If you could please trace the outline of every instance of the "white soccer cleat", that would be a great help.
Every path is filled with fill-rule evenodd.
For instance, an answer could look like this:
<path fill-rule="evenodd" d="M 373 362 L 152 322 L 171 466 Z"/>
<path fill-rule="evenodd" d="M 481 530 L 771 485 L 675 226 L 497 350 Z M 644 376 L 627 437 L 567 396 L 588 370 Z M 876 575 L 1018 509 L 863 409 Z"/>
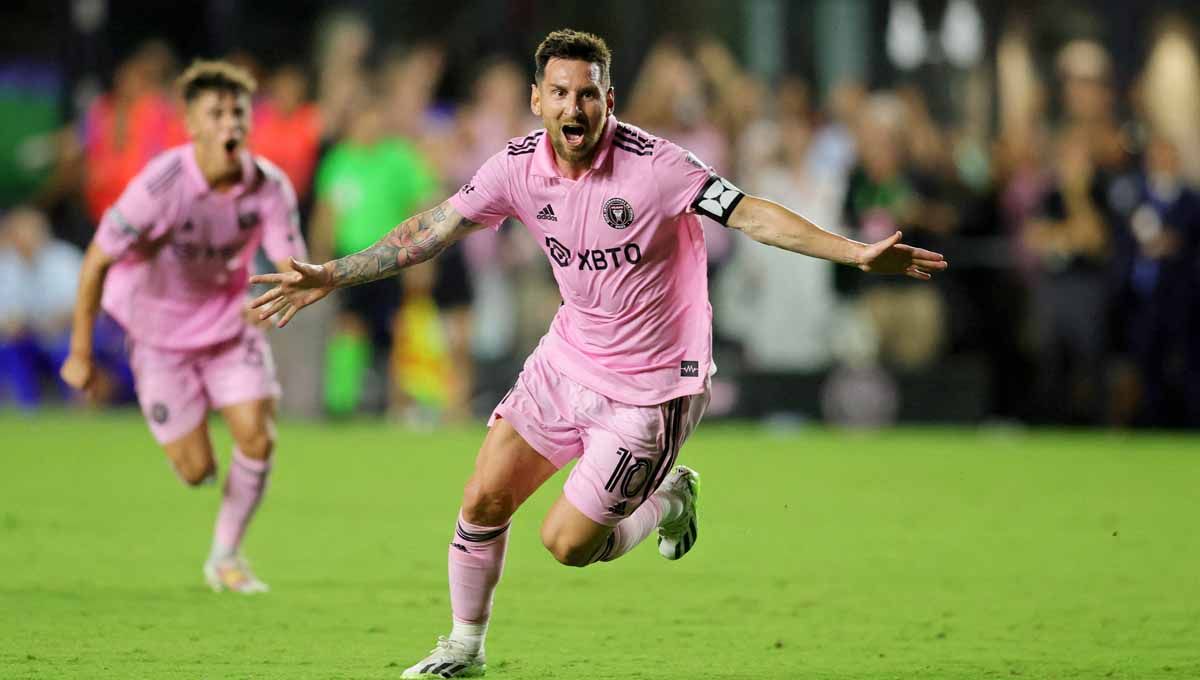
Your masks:
<path fill-rule="evenodd" d="M 484 652 L 481 648 L 478 653 L 472 654 L 464 644 L 440 635 L 435 647 L 426 658 L 405 670 L 400 677 L 404 679 L 427 678 L 466 678 L 483 676 L 486 670 L 486 664 Z"/>
<path fill-rule="evenodd" d="M 204 566 L 205 579 L 214 592 L 228 591 L 246 594 L 264 593 L 269 591 L 269 587 L 255 576 L 246 560 L 240 556 L 235 555 L 228 557 L 207 561 Z"/>
<path fill-rule="evenodd" d="M 694 546 L 698 537 L 697 520 L 697 504 L 699 491 L 700 477 L 697 472 L 680 464 L 673 469 L 656 493 L 668 494 L 683 502 L 683 510 L 678 517 L 659 526 L 658 548 L 661 555 L 668 560 L 678 560 L 690 551 Z"/>

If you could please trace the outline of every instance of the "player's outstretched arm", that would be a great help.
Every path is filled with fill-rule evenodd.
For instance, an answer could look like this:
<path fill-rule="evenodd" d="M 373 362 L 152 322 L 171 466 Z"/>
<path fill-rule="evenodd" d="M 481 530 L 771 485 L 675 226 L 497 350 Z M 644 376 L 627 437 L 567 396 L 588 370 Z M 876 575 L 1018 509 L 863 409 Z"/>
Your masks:
<path fill-rule="evenodd" d="M 399 225 L 373 245 L 357 253 L 319 265 L 295 261 L 291 262 L 292 271 L 254 276 L 250 282 L 272 284 L 276 286 L 254 300 L 250 306 L 260 310 L 260 318 L 264 320 L 278 314 L 277 326 L 283 328 L 300 309 L 322 299 L 335 289 L 352 286 L 392 276 L 404 268 L 429 260 L 453 243 L 481 227 L 458 213 L 446 200 L 434 208 L 412 217 Z"/>
<path fill-rule="evenodd" d="M 91 396 L 94 387 L 95 369 L 93 354 L 93 331 L 100 304 L 104 281 L 113 260 L 93 240 L 84 256 L 73 314 L 69 353 L 60 370 L 60 377 L 73 388 Z"/>
<path fill-rule="evenodd" d="M 900 243 L 902 234 L 898 231 L 887 238 L 872 244 L 863 244 L 826 231 L 803 217 L 774 202 L 752 196 L 745 196 L 734 208 L 727 221 L 727 226 L 740 230 L 761 243 L 855 267 L 867 272 L 885 274 L 902 274 L 920 280 L 928 280 L 934 272 L 943 271 L 949 266 L 942 254 Z"/>

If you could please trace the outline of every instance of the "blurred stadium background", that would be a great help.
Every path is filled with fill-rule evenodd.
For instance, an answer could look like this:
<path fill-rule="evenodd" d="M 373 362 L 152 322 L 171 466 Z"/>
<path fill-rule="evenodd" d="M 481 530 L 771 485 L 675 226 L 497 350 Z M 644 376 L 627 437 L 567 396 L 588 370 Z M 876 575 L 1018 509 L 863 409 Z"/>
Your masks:
<path fill-rule="evenodd" d="M 305 230 L 317 259 L 357 250 L 405 216 L 451 193 L 503 140 L 538 126 L 526 109 L 532 50 L 545 31 L 566 25 L 595 30 L 613 44 L 618 117 L 680 142 L 748 190 L 787 204 L 833 230 L 868 240 L 898 225 L 915 242 L 946 252 L 954 267 L 931 287 L 865 279 L 854 272 L 772 251 L 708 224 L 719 382 L 712 414 L 786 422 L 829 421 L 872 426 L 897 420 L 1173 427 L 1200 426 L 1199 203 L 1193 187 L 1200 178 L 1200 63 L 1194 33 L 1198 9 L 1188 2 L 755 1 L 543 3 L 516 1 L 416 3 L 216 0 L 180 3 L 65 1 L 5 3 L 0 71 L 0 202 L 6 214 L 0 272 L 7 294 L 0 303 L 4 403 L 30 409 L 64 400 L 52 377 L 63 346 L 78 259 L 99 215 L 145 161 L 183 135 L 170 80 L 194 56 L 226 56 L 252 68 L 261 81 L 252 146 L 288 171 L 304 202 Z M 285 413 L 302 417 L 383 413 L 408 422 L 431 423 L 482 416 L 506 389 L 558 303 L 546 261 L 518 224 L 496 237 L 476 235 L 439 264 L 330 304 L 273 340 L 281 363 Z M 118 329 L 104 328 L 114 404 L 130 400 Z"/>
<path fill-rule="evenodd" d="M 287 171 L 303 200 L 303 226 L 316 260 L 352 252 L 454 190 L 507 139 L 539 126 L 527 108 L 533 49 L 548 30 L 567 26 L 600 33 L 613 47 L 617 116 L 685 146 L 745 189 L 785 204 L 832 230 L 867 240 L 901 227 L 912 242 L 945 252 L 953 267 L 930 286 L 877 279 L 766 248 L 707 224 L 717 365 L 712 413 L 684 455 L 706 474 L 705 543 L 673 573 L 640 552 L 619 567 L 566 573 L 539 551 L 533 517 L 552 500 L 545 492 L 520 517 L 490 652 L 506 659 L 502 677 L 1128 677 L 1199 677 L 1195 518 L 1200 380 L 1200 5 L 1179 1 L 770 0 L 555 3 L 518 0 L 417 2 L 16 0 L 0 5 L 0 374 L 0 611 L 0 677 L 394 677 L 445 625 L 444 539 L 487 412 L 508 388 L 560 302 L 544 257 L 519 224 L 472 237 L 436 263 L 308 310 L 271 337 L 284 389 L 280 473 L 251 542 L 274 599 L 249 604 L 208 597 L 184 554 L 204 542 L 212 509 L 174 486 L 134 405 L 120 329 L 103 323 L 96 333 L 109 388 L 97 404 L 80 404 L 57 383 L 81 254 L 100 214 L 148 159 L 183 138 L 171 80 L 193 57 L 230 57 L 259 77 L 252 146 Z M 602 632 L 626 657 L 597 648 L 596 630 L 557 623 L 578 611 L 603 611 L 630 626 Z M 1170 435 L 1123 430 L 1182 428 Z"/>

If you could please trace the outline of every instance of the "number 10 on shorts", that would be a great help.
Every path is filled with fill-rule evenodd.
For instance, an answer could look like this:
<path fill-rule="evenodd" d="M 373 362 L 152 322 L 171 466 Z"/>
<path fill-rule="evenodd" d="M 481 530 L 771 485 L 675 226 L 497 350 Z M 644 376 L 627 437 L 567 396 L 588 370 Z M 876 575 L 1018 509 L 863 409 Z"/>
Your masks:
<path fill-rule="evenodd" d="M 635 459 L 627 448 L 618 448 L 619 460 L 605 486 L 605 490 L 611 493 L 619 492 L 624 498 L 631 498 L 642 492 L 649 480 L 651 465 L 650 459 Z"/>

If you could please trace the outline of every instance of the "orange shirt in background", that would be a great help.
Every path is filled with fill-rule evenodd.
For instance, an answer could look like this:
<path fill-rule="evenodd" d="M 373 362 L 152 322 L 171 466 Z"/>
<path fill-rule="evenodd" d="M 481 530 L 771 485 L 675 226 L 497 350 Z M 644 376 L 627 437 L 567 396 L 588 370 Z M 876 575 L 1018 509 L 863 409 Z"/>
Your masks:
<path fill-rule="evenodd" d="M 255 104 L 253 128 L 251 134 L 251 146 L 254 151 L 279 166 L 291 181 L 300 200 L 306 198 L 311 190 L 313 175 L 321 142 L 322 122 L 318 107 L 314 104 L 304 104 L 288 114 L 269 101 L 262 101 Z"/>
<path fill-rule="evenodd" d="M 94 223 L 98 224 L 106 210 L 118 199 L 125 187 L 150 160 L 164 150 L 183 143 L 188 139 L 181 113 L 168 98 L 158 93 L 147 93 L 134 100 L 122 120 L 112 94 L 99 96 L 87 112 L 83 134 L 84 154 L 84 195 L 89 215 Z"/>

